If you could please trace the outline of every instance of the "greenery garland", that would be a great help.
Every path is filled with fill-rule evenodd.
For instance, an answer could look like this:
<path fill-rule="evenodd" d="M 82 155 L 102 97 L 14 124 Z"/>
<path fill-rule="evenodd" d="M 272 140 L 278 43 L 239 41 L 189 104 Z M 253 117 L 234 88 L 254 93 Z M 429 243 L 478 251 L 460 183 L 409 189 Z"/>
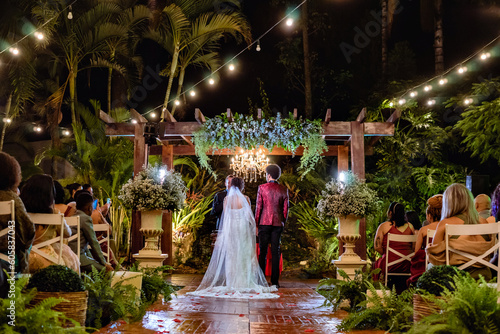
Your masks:
<path fill-rule="evenodd" d="M 219 149 L 232 149 L 239 147 L 245 150 L 251 150 L 263 146 L 270 151 L 276 146 L 294 153 L 301 144 L 304 148 L 303 156 L 301 157 L 299 170 L 303 170 L 303 176 L 312 170 L 321 158 L 321 154 L 328 149 L 322 134 L 322 124 L 320 120 L 314 120 L 294 119 L 291 112 L 288 118 L 282 118 L 278 112 L 277 116 L 264 119 L 255 119 L 250 115 L 243 115 L 235 114 L 233 120 L 229 122 L 227 116 L 223 114 L 207 120 L 199 131 L 195 132 L 193 136 L 193 141 L 195 145 L 195 150 L 201 166 L 205 168 L 215 175 L 209 163 L 207 152 Z"/>

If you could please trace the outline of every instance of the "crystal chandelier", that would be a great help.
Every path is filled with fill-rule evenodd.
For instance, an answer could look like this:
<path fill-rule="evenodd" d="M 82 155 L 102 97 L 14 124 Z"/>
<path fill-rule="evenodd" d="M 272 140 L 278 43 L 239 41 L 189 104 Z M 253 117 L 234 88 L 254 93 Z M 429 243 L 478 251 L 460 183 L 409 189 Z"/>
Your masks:
<path fill-rule="evenodd" d="M 257 150 L 259 151 L 253 150 L 247 151 L 241 150 L 240 154 L 236 154 L 234 158 L 232 158 L 232 162 L 230 166 L 236 176 L 242 178 L 248 182 L 255 182 L 260 177 L 265 176 L 265 169 L 269 163 L 269 158 L 266 158 L 265 155 L 261 149 Z"/>

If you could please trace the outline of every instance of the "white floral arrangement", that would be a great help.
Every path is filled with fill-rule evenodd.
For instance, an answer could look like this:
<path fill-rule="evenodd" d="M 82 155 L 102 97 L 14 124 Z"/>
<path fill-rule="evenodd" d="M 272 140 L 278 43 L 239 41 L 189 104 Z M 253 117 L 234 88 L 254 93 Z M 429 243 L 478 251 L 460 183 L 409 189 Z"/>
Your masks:
<path fill-rule="evenodd" d="M 164 166 L 152 166 L 140 172 L 134 179 L 130 179 L 127 183 L 123 185 L 120 191 L 119 198 L 123 203 L 125 207 L 140 211 L 159 210 L 168 210 L 173 211 L 183 208 L 186 197 L 186 185 L 179 173 L 169 170 Z"/>
<path fill-rule="evenodd" d="M 351 171 L 343 173 L 343 180 L 335 179 L 327 183 L 324 191 L 322 191 L 322 197 L 318 203 L 317 210 L 320 217 L 327 218 L 344 217 L 350 215 L 354 215 L 360 217 L 366 217 L 378 209 L 378 198 L 375 191 L 369 188 L 367 184 L 363 182 L 355 175 Z"/>

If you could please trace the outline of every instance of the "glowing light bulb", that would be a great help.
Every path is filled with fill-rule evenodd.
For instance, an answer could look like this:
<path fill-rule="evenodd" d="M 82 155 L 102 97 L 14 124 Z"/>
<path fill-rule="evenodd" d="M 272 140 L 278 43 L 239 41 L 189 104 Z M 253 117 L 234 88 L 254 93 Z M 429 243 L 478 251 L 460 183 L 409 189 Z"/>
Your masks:
<path fill-rule="evenodd" d="M 466 66 L 463 66 L 459 68 L 458 71 L 459 74 L 463 74 L 464 73 L 468 71 L 466 70 L 468 70 Z"/>
<path fill-rule="evenodd" d="M 439 84 L 442 85 L 446 84 L 448 81 L 447 79 L 443 78 L 439 80 Z"/>
<path fill-rule="evenodd" d="M 418 95 L 419 94 L 415 91 L 414 91 L 410 93 L 410 97 L 414 97 Z"/>
<path fill-rule="evenodd" d="M 63 135 L 68 136 L 70 135 L 70 131 L 68 130 L 64 130 L 63 133 Z"/>
<path fill-rule="evenodd" d="M 340 172 L 338 178 L 340 182 L 345 182 L 346 180 L 346 176 L 344 172 Z"/>
<path fill-rule="evenodd" d="M 42 130 L 42 128 L 38 126 L 35 126 L 34 129 L 35 132 L 41 132 Z"/>
<path fill-rule="evenodd" d="M 232 63 L 230 66 L 229 64 L 229 69 L 230 71 L 234 71 L 235 69 L 235 67 Z"/>
<path fill-rule="evenodd" d="M 472 103 L 474 101 L 470 98 L 465 98 L 463 103 L 465 104 L 463 105 L 468 105 Z"/>
<path fill-rule="evenodd" d="M 292 26 L 294 22 L 295 21 L 291 18 L 288 18 L 286 21 L 286 25 L 288 26 Z"/>
<path fill-rule="evenodd" d="M 428 99 L 427 104 L 430 106 L 434 105 L 436 101 L 434 100 L 429 100 Z"/>
<path fill-rule="evenodd" d="M 179 100 L 176 100 L 174 101 L 175 105 L 178 105 L 176 106 L 180 105 L 180 101 Z"/>
<path fill-rule="evenodd" d="M 391 107 L 393 107 L 394 103 L 393 105 L 393 102 L 390 102 L 389 105 Z"/>
<path fill-rule="evenodd" d="M 256 51 L 259 51 L 257 52 L 261 51 L 260 40 L 257 41 Z"/>
<path fill-rule="evenodd" d="M 156 113 L 154 112 L 152 112 L 151 115 L 152 118 L 156 118 Z"/>
<path fill-rule="evenodd" d="M 3 121 L 6 123 L 10 123 L 13 121 L 9 118 L 3 118 Z"/>
<path fill-rule="evenodd" d="M 193 89 L 190 93 L 190 94 L 193 98 L 196 94 L 196 93 Z"/>
<path fill-rule="evenodd" d="M 405 99 L 401 99 L 398 101 L 399 105 L 402 105 L 406 103 L 406 100 Z"/>
<path fill-rule="evenodd" d="M 12 54 L 17 55 L 19 54 L 19 49 L 14 47 L 15 48 L 10 48 L 9 50 Z"/>
<path fill-rule="evenodd" d="M 428 91 L 432 90 L 432 86 L 430 85 L 428 85 L 424 87 L 424 91 L 428 92 Z"/>
<path fill-rule="evenodd" d="M 489 58 L 490 58 L 491 54 L 488 52 L 484 53 L 482 53 L 480 57 L 481 60 L 485 60 Z"/>
<path fill-rule="evenodd" d="M 34 35 L 38 40 L 43 40 L 44 38 L 44 34 L 40 32 L 35 32 Z"/>
<path fill-rule="evenodd" d="M 210 80 L 209 78 L 209 83 L 210 85 L 214 85 L 215 84 L 215 80 L 211 78 Z"/>
<path fill-rule="evenodd" d="M 133 119 L 131 121 L 132 124 L 137 124 L 137 120 Z"/>

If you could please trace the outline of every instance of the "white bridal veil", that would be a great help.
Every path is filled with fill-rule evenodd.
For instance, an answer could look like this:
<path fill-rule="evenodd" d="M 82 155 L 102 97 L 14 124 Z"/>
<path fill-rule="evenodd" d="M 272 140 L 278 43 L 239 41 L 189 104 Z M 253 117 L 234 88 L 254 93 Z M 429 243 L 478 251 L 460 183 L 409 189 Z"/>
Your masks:
<path fill-rule="evenodd" d="M 264 274 L 258 264 L 256 252 L 256 223 L 250 205 L 245 197 L 237 187 L 231 187 L 224 201 L 224 207 L 217 238 L 211 260 L 202 282 L 196 291 L 188 294 L 203 296 L 209 296 L 223 298 L 266 298 L 279 298 L 277 294 L 270 293 L 277 291 L 275 286 L 269 287 Z"/>

